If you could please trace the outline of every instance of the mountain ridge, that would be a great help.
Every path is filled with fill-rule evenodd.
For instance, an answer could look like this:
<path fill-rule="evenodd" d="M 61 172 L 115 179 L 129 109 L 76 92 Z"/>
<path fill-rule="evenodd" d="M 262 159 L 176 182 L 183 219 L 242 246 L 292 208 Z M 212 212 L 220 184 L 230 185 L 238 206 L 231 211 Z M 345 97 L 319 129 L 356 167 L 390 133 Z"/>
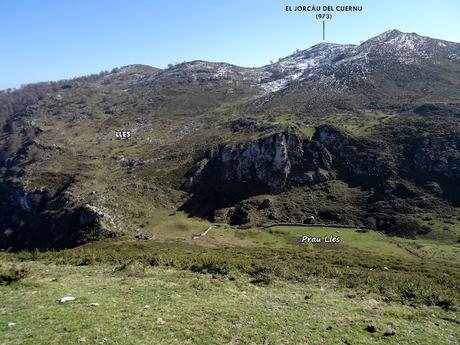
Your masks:
<path fill-rule="evenodd" d="M 111 72 L 124 72 L 128 71 L 135 72 L 143 72 L 146 74 L 154 73 L 160 71 L 165 71 L 169 69 L 176 69 L 179 67 L 187 67 L 190 65 L 200 64 L 220 66 L 226 66 L 241 70 L 260 70 L 262 71 L 267 68 L 277 66 L 282 62 L 291 59 L 292 57 L 302 55 L 312 50 L 317 50 L 323 47 L 333 47 L 342 49 L 364 47 L 368 46 L 369 44 L 382 43 L 388 43 L 388 41 L 395 41 L 395 39 L 403 39 L 412 38 L 416 40 L 421 41 L 428 39 L 437 42 L 439 46 L 443 47 L 450 46 L 456 46 L 458 52 L 460 45 L 460 43 L 439 39 L 435 39 L 425 36 L 419 35 L 415 33 L 408 33 L 402 32 L 396 29 L 390 29 L 359 44 L 345 44 L 322 42 L 302 50 L 298 50 L 292 54 L 278 59 L 278 62 L 274 62 L 269 64 L 258 67 L 244 67 L 234 64 L 222 61 L 218 62 L 214 62 L 203 60 L 194 60 L 181 63 L 177 63 L 167 68 L 162 69 L 157 67 L 143 64 L 131 64 L 114 68 Z M 36 83 L 28 83 L 23 86 L 41 83 L 49 83 L 47 82 L 40 82 Z M 85 77 L 84 76 L 70 79 L 62 79 L 65 80 L 74 80 Z M 460 59 L 460 55 L 455 57 L 456 59 Z M 5 90 L 0 90 L 0 92 L 5 92 Z M 54 81 L 48 81 L 52 83 Z"/>

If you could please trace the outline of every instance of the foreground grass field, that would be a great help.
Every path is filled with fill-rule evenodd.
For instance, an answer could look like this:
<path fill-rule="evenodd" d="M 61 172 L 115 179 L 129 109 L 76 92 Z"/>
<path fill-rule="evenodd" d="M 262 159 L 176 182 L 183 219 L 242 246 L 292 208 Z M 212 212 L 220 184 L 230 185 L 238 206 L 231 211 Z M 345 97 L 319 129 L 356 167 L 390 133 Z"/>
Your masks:
<path fill-rule="evenodd" d="M 240 276 L 229 278 L 221 275 L 203 274 L 165 268 L 148 268 L 131 272 L 114 272 L 113 267 L 105 265 L 90 266 L 48 265 L 40 263 L 24 263 L 31 272 L 30 276 L 18 285 L 1 288 L 1 311 L 0 318 L 1 344 L 74 344 L 78 343 L 101 344 L 281 344 L 455 344 L 460 336 L 455 312 L 435 307 L 415 307 L 383 301 L 378 295 L 352 289 L 339 289 L 324 281 L 313 279 L 306 283 L 278 281 L 268 285 L 253 284 L 248 277 Z M 67 294 L 76 297 L 75 302 L 58 303 L 58 299 Z M 371 333 L 365 329 L 373 323 L 377 332 Z M 394 335 L 383 335 L 394 330 Z M 6 326 L 13 321 L 15 326 Z"/>
<path fill-rule="evenodd" d="M 239 230 L 223 226 L 214 228 L 205 236 L 192 240 L 192 235 L 206 229 L 208 223 L 188 222 L 179 215 L 179 219 L 169 219 L 168 228 L 174 228 L 170 237 L 157 233 L 157 241 L 137 241 L 130 239 L 103 241 L 60 252 L 25 252 L 14 254 L 0 253 L 0 344 L 305 344 L 458 344 L 460 339 L 459 308 L 460 257 L 458 244 L 424 239 L 415 241 L 385 236 L 376 232 L 358 232 L 352 229 L 291 227 Z M 299 239 L 304 235 L 321 237 L 327 235 L 341 236 L 340 244 L 302 244 Z M 62 296 L 74 296 L 76 301 L 64 303 L 57 302 Z"/>

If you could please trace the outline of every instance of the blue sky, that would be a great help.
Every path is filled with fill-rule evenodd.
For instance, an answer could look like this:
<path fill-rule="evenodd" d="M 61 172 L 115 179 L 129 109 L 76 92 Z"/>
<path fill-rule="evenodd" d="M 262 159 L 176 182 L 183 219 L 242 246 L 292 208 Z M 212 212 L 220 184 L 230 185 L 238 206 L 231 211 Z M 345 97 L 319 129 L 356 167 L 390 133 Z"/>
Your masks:
<path fill-rule="evenodd" d="M 304 49 L 322 41 L 322 26 L 312 13 L 289 13 L 284 10 L 286 5 L 362 5 L 364 10 L 360 13 L 333 13 L 333 19 L 326 24 L 326 42 L 357 43 L 392 28 L 438 38 L 460 42 L 460 0 L 377 0 L 323 1 L 235 0 L 125 0 L 0 0 L 0 89 L 18 86 L 25 83 L 76 77 L 135 63 L 146 64 L 162 68 L 171 63 L 200 59 L 212 61 L 223 61 L 243 66 L 260 66 L 289 54 L 298 49 Z"/>

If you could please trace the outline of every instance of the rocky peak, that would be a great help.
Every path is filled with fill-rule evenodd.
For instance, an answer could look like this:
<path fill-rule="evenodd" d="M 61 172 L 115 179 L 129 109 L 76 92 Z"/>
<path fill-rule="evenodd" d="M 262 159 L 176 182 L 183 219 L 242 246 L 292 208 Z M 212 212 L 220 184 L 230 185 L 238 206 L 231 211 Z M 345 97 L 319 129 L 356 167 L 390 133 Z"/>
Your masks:
<path fill-rule="evenodd" d="M 364 42 L 356 48 L 356 55 L 370 54 L 369 55 L 384 57 L 391 60 L 397 60 L 398 62 L 408 64 L 418 62 L 425 59 L 444 57 L 451 59 L 458 57 L 459 49 L 458 44 L 451 42 L 435 39 L 419 35 L 415 33 L 407 33 L 396 30 L 389 30 Z"/>

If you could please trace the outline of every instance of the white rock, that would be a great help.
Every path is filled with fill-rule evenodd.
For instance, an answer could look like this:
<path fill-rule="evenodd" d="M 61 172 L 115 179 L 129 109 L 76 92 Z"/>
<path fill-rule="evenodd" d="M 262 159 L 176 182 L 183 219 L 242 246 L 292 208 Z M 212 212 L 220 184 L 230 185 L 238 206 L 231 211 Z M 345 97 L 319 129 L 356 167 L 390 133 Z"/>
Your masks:
<path fill-rule="evenodd" d="M 160 325 L 164 325 L 165 323 L 165 321 L 160 317 L 157 319 L 157 323 Z"/>
<path fill-rule="evenodd" d="M 386 267 L 383 267 L 384 270 L 388 270 L 388 267 L 384 266 Z"/>
<path fill-rule="evenodd" d="M 144 309 L 148 309 L 151 307 L 148 305 L 146 305 L 142 308 Z"/>
<path fill-rule="evenodd" d="M 59 301 L 61 303 L 70 302 L 75 300 L 77 298 L 70 296 L 66 296 L 62 297 Z"/>
<path fill-rule="evenodd" d="M 16 326 L 16 323 L 12 322 L 9 322 L 8 325 L 8 327 L 12 327 Z"/>
<path fill-rule="evenodd" d="M 99 303 L 90 303 L 89 306 L 96 307 L 100 306 L 99 305 Z"/>

